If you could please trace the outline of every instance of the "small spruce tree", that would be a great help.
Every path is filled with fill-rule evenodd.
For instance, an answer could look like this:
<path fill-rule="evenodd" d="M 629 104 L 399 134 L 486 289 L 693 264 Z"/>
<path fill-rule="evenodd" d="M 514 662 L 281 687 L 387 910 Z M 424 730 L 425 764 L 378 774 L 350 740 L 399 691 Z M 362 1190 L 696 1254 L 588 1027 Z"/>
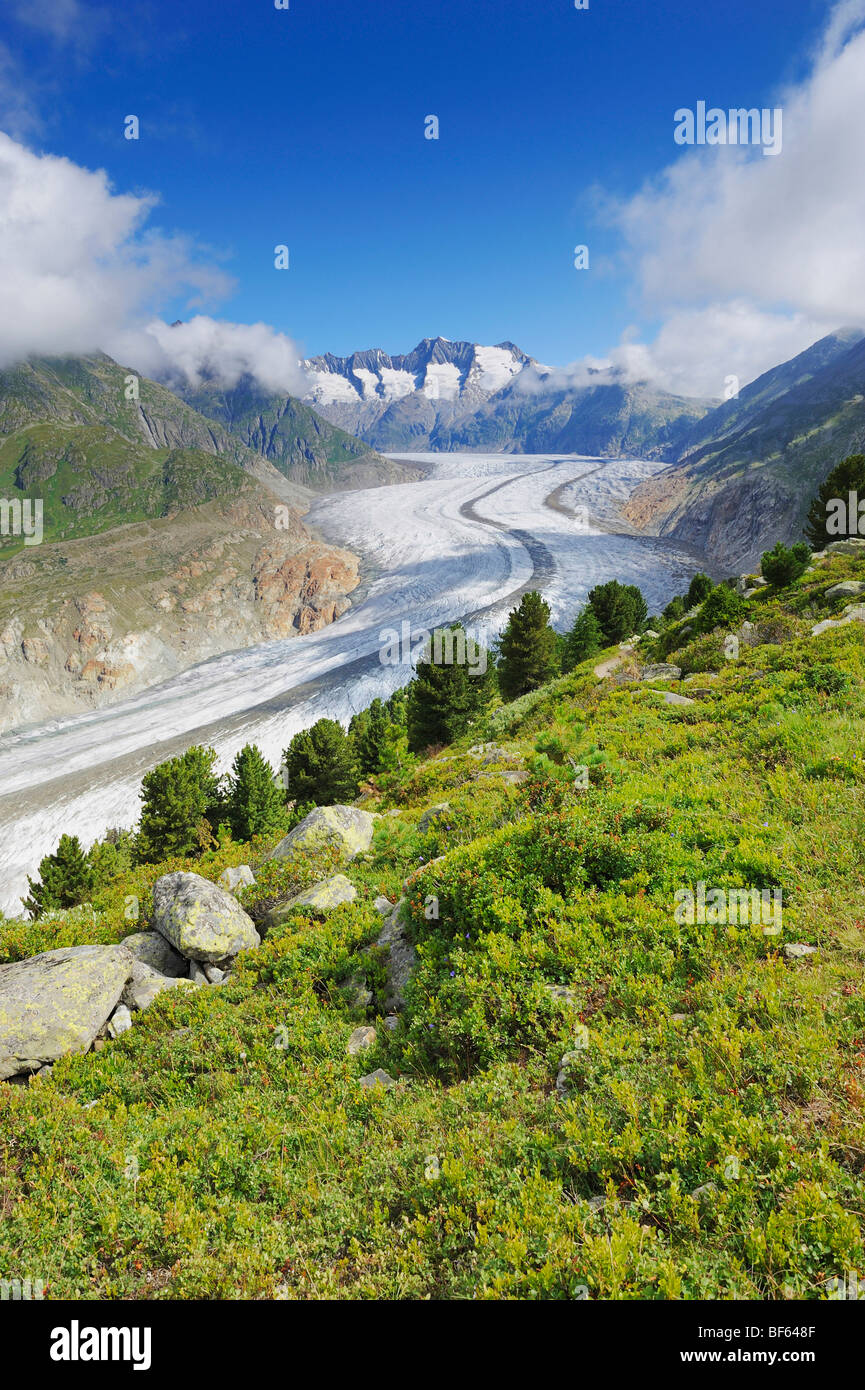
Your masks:
<path fill-rule="evenodd" d="M 283 756 L 288 781 L 287 794 L 297 802 L 311 802 L 318 806 L 340 804 L 350 801 L 356 796 L 358 788 L 358 769 L 353 744 L 339 722 L 324 718 L 319 720 L 310 728 L 295 735 Z"/>
<path fill-rule="evenodd" d="M 39 865 L 39 880 L 34 880 L 28 877 L 29 895 L 24 904 L 33 917 L 37 918 L 47 911 L 74 907 L 88 900 L 94 885 L 94 875 L 93 868 L 77 837 L 63 834 L 54 853 L 43 857 Z"/>
<path fill-rule="evenodd" d="M 498 681 L 503 699 L 509 701 L 537 688 L 558 674 L 561 669 L 557 635 L 549 623 L 550 607 L 536 590 L 524 594 L 517 608 L 511 612 L 499 642 L 499 654 L 497 666 Z"/>
<path fill-rule="evenodd" d="M 226 809 L 227 818 L 234 839 L 245 842 L 260 834 L 268 834 L 282 829 L 285 823 L 285 794 L 276 784 L 272 767 L 255 744 L 247 744 L 239 751 L 234 760 L 230 777 Z"/>

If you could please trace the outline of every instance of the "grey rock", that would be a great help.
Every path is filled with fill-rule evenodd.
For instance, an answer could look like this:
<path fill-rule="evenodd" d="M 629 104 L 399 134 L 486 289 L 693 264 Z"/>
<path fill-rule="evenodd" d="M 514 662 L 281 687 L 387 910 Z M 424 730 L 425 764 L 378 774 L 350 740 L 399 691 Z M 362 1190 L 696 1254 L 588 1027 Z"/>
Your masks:
<path fill-rule="evenodd" d="M 371 847 L 375 821 L 371 814 L 354 807 L 338 806 L 317 807 L 286 835 L 269 855 L 269 859 L 287 859 L 325 847 L 335 847 L 344 862 L 348 862 Z"/>
<path fill-rule="evenodd" d="M 408 900 L 402 897 L 394 908 L 390 917 L 385 923 L 376 943 L 379 947 L 389 947 L 385 999 L 385 1006 L 389 1013 L 397 1013 L 405 1006 L 404 990 L 417 961 L 416 951 L 405 935 L 405 927 L 403 911 Z"/>
<path fill-rule="evenodd" d="M 209 981 L 204 969 L 199 962 L 192 960 L 190 964 L 189 978 L 192 983 L 200 986 L 207 985 Z"/>
<path fill-rule="evenodd" d="M 233 896 L 217 885 L 193 873 L 177 872 L 158 878 L 153 891 L 153 926 L 183 955 L 190 959 L 212 963 L 235 956 L 239 951 L 256 947 L 260 944 L 260 938 L 251 919 Z"/>
<path fill-rule="evenodd" d="M 647 681 L 660 679 L 667 680 L 679 680 L 683 674 L 680 666 L 669 663 L 654 663 L 642 667 L 640 673 L 640 681 Z"/>
<path fill-rule="evenodd" d="M 683 696 L 674 692 L 656 692 L 661 695 L 665 704 L 676 706 L 689 706 L 694 704 L 695 700 L 689 697 Z"/>
<path fill-rule="evenodd" d="M 789 960 L 798 960 L 817 953 L 817 947 L 808 944 L 800 943 L 786 943 L 783 949 L 785 957 Z"/>
<path fill-rule="evenodd" d="M 310 908 L 323 918 L 342 904 L 352 902 L 357 896 L 357 889 L 344 875 L 338 874 L 318 883 L 273 908 L 266 916 L 264 926 L 268 931 L 284 923 L 296 908 Z"/>
<path fill-rule="evenodd" d="M 152 973 L 147 976 L 130 983 L 124 993 L 124 1000 L 130 1008 L 141 1011 L 147 1008 L 164 992 L 174 989 L 195 989 L 199 985 L 190 978 L 182 977 L 167 977 Z"/>
<path fill-rule="evenodd" d="M 565 986 L 552 984 L 544 984 L 543 988 L 555 1002 L 563 1003 L 572 1006 L 576 1004 L 576 995 L 573 989 Z"/>
<path fill-rule="evenodd" d="M 250 865 L 241 865 L 239 866 L 226 868 L 218 879 L 218 884 L 228 891 L 233 892 L 240 887 L 254 885 L 256 881 Z"/>
<path fill-rule="evenodd" d="M 578 1070 L 584 1058 L 584 1052 L 573 1050 L 563 1054 L 556 1080 L 556 1090 L 561 1094 L 565 1094 L 569 1088 L 569 1083 L 573 1078 L 574 1073 Z"/>
<path fill-rule="evenodd" d="M 120 1004 L 115 1010 L 108 1023 L 108 1032 L 111 1037 L 115 1039 L 132 1027 L 132 1018 L 129 1008 L 124 1004 Z"/>
<path fill-rule="evenodd" d="M 861 554 L 865 548 L 865 538 L 850 537 L 829 543 L 820 554 L 825 555 L 841 554 L 846 555 L 854 555 Z"/>
<path fill-rule="evenodd" d="M 384 1025 L 389 1031 L 393 1031 L 397 1029 L 399 1024 L 399 1020 L 397 1015 L 391 1014 L 384 1017 Z"/>
<path fill-rule="evenodd" d="M 702 1203 L 710 1200 L 718 1195 L 718 1188 L 716 1184 L 710 1181 L 696 1188 L 691 1194 L 693 1198 Z"/>
<path fill-rule="evenodd" d="M 387 897 L 379 896 L 374 900 L 373 907 L 382 917 L 389 917 L 393 911 L 394 905 Z"/>
<path fill-rule="evenodd" d="M 204 973 L 207 980 L 210 985 L 220 985 L 226 980 L 226 972 L 217 966 L 208 964 L 204 966 Z"/>
<path fill-rule="evenodd" d="M 355 1055 L 372 1046 L 376 1040 L 376 1028 L 369 1026 L 362 1026 L 355 1029 L 348 1038 L 347 1050 L 348 1055 Z"/>
<path fill-rule="evenodd" d="M 55 949 L 24 961 L 0 966 L 0 1079 L 10 1078 L 22 1072 L 35 1071 L 69 1053 L 87 1051 L 114 1010 L 132 971 L 134 958 L 123 945 L 90 945 Z"/>
<path fill-rule="evenodd" d="M 387 1072 L 380 1068 L 373 1072 L 360 1078 L 359 1084 L 363 1087 L 369 1089 L 374 1089 L 377 1087 L 381 1087 L 385 1089 L 390 1089 L 396 1086 L 396 1082 Z"/>
<path fill-rule="evenodd" d="M 133 955 L 135 959 L 162 975 L 175 976 L 185 975 L 188 970 L 188 961 L 174 949 L 161 933 L 153 931 L 135 933 L 125 938 L 122 943 Z"/>
<path fill-rule="evenodd" d="M 843 581 L 833 586 L 825 592 L 825 598 L 829 599 L 852 598 L 858 597 L 865 593 L 865 582 L 855 581 Z"/>

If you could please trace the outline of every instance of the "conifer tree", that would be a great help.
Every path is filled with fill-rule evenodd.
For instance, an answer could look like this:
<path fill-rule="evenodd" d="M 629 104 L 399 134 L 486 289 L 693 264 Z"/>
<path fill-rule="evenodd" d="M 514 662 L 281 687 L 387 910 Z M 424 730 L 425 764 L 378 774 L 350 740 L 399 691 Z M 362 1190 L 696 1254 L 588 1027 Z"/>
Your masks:
<path fill-rule="evenodd" d="M 281 829 L 285 823 L 285 794 L 276 784 L 272 768 L 255 744 L 247 744 L 235 757 L 230 778 L 226 810 L 228 822 L 234 839 L 245 842 L 260 834 L 267 834 Z"/>
<path fill-rule="evenodd" d="M 523 596 L 517 608 L 512 611 L 499 643 L 498 678 L 503 699 L 510 701 L 537 688 L 560 672 L 557 635 L 549 623 L 550 608 L 537 591 L 531 591 Z"/>
<path fill-rule="evenodd" d="M 592 589 L 588 601 L 595 614 L 602 632 L 605 646 L 620 642 L 641 630 L 647 617 L 647 606 L 640 590 L 634 585 L 623 585 L 615 579 Z"/>
<path fill-rule="evenodd" d="M 703 603 L 715 586 L 709 576 L 702 572 L 697 572 L 692 578 L 685 598 L 684 611 L 689 611 Z"/>
<path fill-rule="evenodd" d="M 46 911 L 74 907 L 88 900 L 94 885 L 93 869 L 77 837 L 63 834 L 54 853 L 43 857 L 39 866 L 39 880 L 28 878 L 29 896 L 23 904 L 35 919 Z"/>
<path fill-rule="evenodd" d="M 318 806 L 340 804 L 353 800 L 358 791 L 358 769 L 353 744 L 339 722 L 324 718 L 319 720 L 310 728 L 295 735 L 283 756 L 288 779 L 287 795 L 297 802 L 311 802 Z"/>
<path fill-rule="evenodd" d="M 431 745 L 448 744 L 465 733 L 472 721 L 488 703 L 494 691 L 494 675 L 488 653 L 479 644 L 468 639 L 460 624 L 434 631 L 416 667 L 416 676 L 409 686 L 406 707 L 408 746 L 410 751 L 417 752 Z"/>
<path fill-rule="evenodd" d="M 199 852 L 211 842 L 223 807 L 220 778 L 213 772 L 217 753 L 212 749 L 194 745 L 179 756 L 165 761 L 144 776 L 141 789 L 142 811 L 136 845 L 136 856 L 140 862 L 153 863 L 170 856 L 186 856 Z"/>
<path fill-rule="evenodd" d="M 581 663 L 597 653 L 601 648 L 603 635 L 593 609 L 587 605 L 580 612 L 571 630 L 564 639 L 562 669 L 564 673 L 568 673 Z"/>
<path fill-rule="evenodd" d="M 805 536 L 814 549 L 821 550 L 828 544 L 851 535 L 856 536 L 865 535 L 865 455 L 857 454 L 846 457 L 829 473 L 811 504 L 805 529 Z M 849 505 L 851 492 L 855 495 L 854 515 L 851 519 Z M 851 528 L 851 520 L 856 523 Z"/>

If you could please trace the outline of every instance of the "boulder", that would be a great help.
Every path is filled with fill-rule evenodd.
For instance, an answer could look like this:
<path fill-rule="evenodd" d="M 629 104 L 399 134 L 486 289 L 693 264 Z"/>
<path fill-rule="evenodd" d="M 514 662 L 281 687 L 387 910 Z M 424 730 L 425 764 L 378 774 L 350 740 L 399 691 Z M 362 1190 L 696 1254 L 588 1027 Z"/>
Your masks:
<path fill-rule="evenodd" d="M 584 1054 L 578 1050 L 573 1050 L 563 1054 L 556 1080 L 556 1089 L 558 1093 L 563 1095 L 567 1093 L 584 1062 Z"/>
<path fill-rule="evenodd" d="M 391 915 L 394 905 L 388 898 L 382 895 L 376 898 L 373 903 L 373 907 L 382 917 L 387 918 Z"/>
<path fill-rule="evenodd" d="M 691 698 L 683 696 L 674 692 L 656 692 L 663 697 L 664 703 L 675 706 L 689 706 L 694 704 L 695 700 Z"/>
<path fill-rule="evenodd" d="M 260 945 L 260 938 L 251 919 L 233 896 L 217 885 L 194 873 L 176 872 L 159 878 L 153 889 L 153 927 L 183 955 L 196 961 L 214 963 L 236 955 L 239 951 Z"/>
<path fill-rule="evenodd" d="M 264 924 L 265 930 L 270 930 L 286 921 L 295 908 L 310 908 L 321 916 L 325 916 L 342 904 L 352 902 L 357 896 L 357 889 L 345 875 L 339 874 L 317 884 L 273 908 L 266 916 Z"/>
<path fill-rule="evenodd" d="M 316 807 L 284 837 L 270 854 L 269 859 L 284 859 L 326 847 L 334 847 L 339 851 L 343 861 L 347 862 L 369 849 L 372 842 L 374 819 L 370 813 L 348 806 Z"/>
<path fill-rule="evenodd" d="M 188 961 L 173 948 L 161 933 L 154 931 L 136 933 L 124 939 L 122 943 L 132 954 L 137 961 L 163 976 L 176 976 L 185 975 L 188 970 Z"/>
<path fill-rule="evenodd" d="M 383 1069 L 379 1068 L 373 1072 L 360 1078 L 359 1084 L 363 1087 L 369 1089 L 374 1089 L 380 1087 L 385 1089 L 389 1089 L 397 1085 L 396 1081 L 386 1072 Z"/>
<path fill-rule="evenodd" d="M 417 962 L 416 950 L 404 934 L 403 908 L 408 900 L 401 898 L 383 927 L 376 944 L 380 947 L 388 947 L 387 976 L 385 999 L 385 1008 L 390 1013 L 397 1013 L 405 1006 L 404 989 Z"/>
<path fill-rule="evenodd" d="M 115 1039 L 125 1032 L 132 1028 L 132 1019 L 130 1011 L 126 1005 L 121 1003 L 115 1010 L 108 1023 L 107 1030 L 110 1036 Z"/>
<path fill-rule="evenodd" d="M 86 1052 L 113 1012 L 132 973 L 134 957 L 123 945 L 91 945 L 55 949 L 21 962 L 0 966 L 0 1080 L 34 1070 L 69 1053 Z"/>
<path fill-rule="evenodd" d="M 847 555 L 859 555 L 865 551 L 865 538 L 849 537 L 847 538 L 829 543 L 819 555 L 827 555 L 840 554 Z"/>
<path fill-rule="evenodd" d="M 674 664 L 666 663 L 654 663 L 642 667 L 640 673 L 640 680 L 645 681 L 661 679 L 666 680 L 679 680 L 682 675 L 682 668 Z"/>
<path fill-rule="evenodd" d="M 218 879 L 218 884 L 228 891 L 235 892 L 237 888 L 254 884 L 256 880 L 249 865 L 242 865 L 226 868 Z"/>
<path fill-rule="evenodd" d="M 837 584 L 827 590 L 824 596 L 828 599 L 854 598 L 865 594 L 865 582 L 853 581 L 845 581 Z"/>
<path fill-rule="evenodd" d="M 798 960 L 817 953 L 817 947 L 808 944 L 800 943 L 786 943 L 783 948 L 785 957 L 789 960 Z"/>
<path fill-rule="evenodd" d="M 376 1028 L 369 1026 L 360 1026 L 352 1032 L 348 1040 L 347 1051 L 348 1055 L 355 1055 L 372 1046 L 376 1039 Z"/>
<path fill-rule="evenodd" d="M 149 1007 L 159 995 L 167 990 L 179 987 L 189 989 L 197 987 L 191 978 L 163 976 L 140 965 L 134 973 L 133 977 L 124 990 L 123 1001 L 130 1009 L 143 1010 Z"/>

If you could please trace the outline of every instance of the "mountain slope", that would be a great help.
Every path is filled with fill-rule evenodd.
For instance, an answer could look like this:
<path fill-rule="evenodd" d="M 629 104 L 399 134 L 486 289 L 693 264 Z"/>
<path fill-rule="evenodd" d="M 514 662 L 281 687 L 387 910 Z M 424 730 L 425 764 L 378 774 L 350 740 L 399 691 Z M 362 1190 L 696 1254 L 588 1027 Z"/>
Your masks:
<path fill-rule="evenodd" d="M 376 348 L 341 359 L 329 354 L 306 362 L 312 384 L 305 397 L 322 414 L 381 449 L 479 450 L 513 452 L 574 452 L 609 456 L 621 453 L 664 454 L 709 407 L 710 403 L 671 396 L 641 383 L 629 384 L 612 371 L 592 373 L 597 380 L 577 386 L 541 366 L 509 341 L 490 347 L 438 338 L 424 340 L 406 356 L 391 357 Z"/>
<path fill-rule="evenodd" d="M 490 347 L 439 338 L 423 339 L 411 353 L 392 357 L 378 349 L 357 352 L 344 359 L 328 354 L 304 362 L 312 384 L 303 398 L 330 421 L 383 449 L 440 447 L 436 442 L 437 428 L 473 411 L 516 377 L 533 360 L 509 341 Z"/>
<path fill-rule="evenodd" d="M 675 444 L 680 434 L 708 409 L 707 403 L 670 395 L 640 383 L 628 383 L 608 373 L 596 384 L 580 387 L 550 385 L 550 378 L 526 372 L 473 413 L 458 420 L 448 427 L 439 427 L 434 436 L 435 447 L 446 449 L 478 449 L 533 453 L 540 452 L 575 453 L 604 456 L 631 455 L 658 457 Z"/>
<path fill-rule="evenodd" d="M 118 364 L 105 354 L 68 358 L 35 358 L 0 373 L 0 437 L 8 436 L 29 425 L 49 423 L 107 427 L 130 443 L 153 449 L 195 449 L 237 465 L 289 502 L 302 502 L 305 493 L 293 487 L 270 463 L 214 421 L 206 419 L 166 387 Z M 127 398 L 133 380 L 138 398 Z"/>
<path fill-rule="evenodd" d="M 740 400 L 713 412 L 716 434 L 709 416 L 699 427 L 711 436 L 693 444 L 678 463 L 639 487 L 624 510 L 631 521 L 652 533 L 673 537 L 706 552 L 716 563 L 732 569 L 751 566 L 777 540 L 799 539 L 810 501 L 820 483 L 839 459 L 865 449 L 865 337 L 848 346 L 844 335 L 857 336 L 855 330 L 845 330 L 818 343 L 808 352 L 768 374 L 741 393 Z M 807 370 L 827 356 L 829 360 L 812 373 Z M 776 395 L 786 376 L 793 383 Z"/>
<path fill-rule="evenodd" d="M 202 383 L 198 388 L 183 388 L 184 399 L 201 415 L 218 422 L 234 438 L 266 458 L 287 478 L 314 489 L 334 490 L 349 487 L 361 487 L 400 481 L 413 475 L 409 470 L 378 455 L 368 445 L 324 419 L 306 404 L 292 397 L 268 394 L 249 377 L 243 377 L 233 388 L 225 388 L 215 381 Z"/>
<path fill-rule="evenodd" d="M 205 419 L 164 387 L 141 377 L 138 400 L 126 400 L 127 370 L 103 356 L 26 363 L 0 375 L 0 495 L 4 500 L 0 561 L 0 729 L 77 712 L 133 692 L 211 656 L 248 645 L 309 632 L 334 620 L 349 606 L 348 595 L 359 583 L 355 556 L 324 544 L 303 525 L 300 512 L 310 494 L 217 424 Z"/>

